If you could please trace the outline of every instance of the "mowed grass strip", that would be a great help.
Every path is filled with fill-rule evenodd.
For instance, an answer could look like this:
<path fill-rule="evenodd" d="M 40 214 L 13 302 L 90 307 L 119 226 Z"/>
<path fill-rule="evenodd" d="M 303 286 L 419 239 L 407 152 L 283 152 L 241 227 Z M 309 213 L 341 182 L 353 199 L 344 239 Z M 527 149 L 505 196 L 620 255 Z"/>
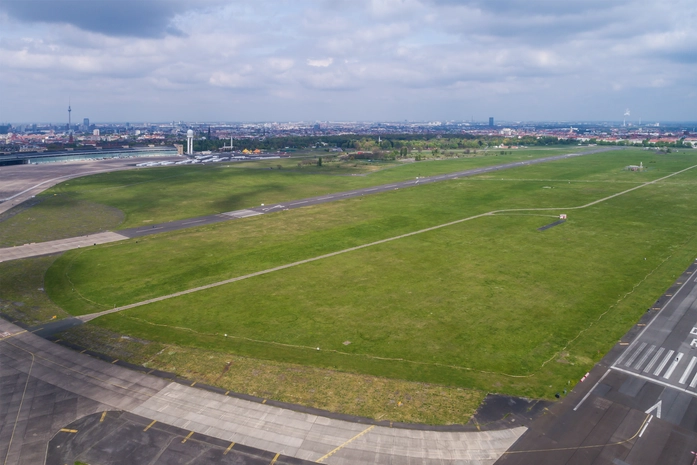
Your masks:
<path fill-rule="evenodd" d="M 0 247 L 10 247 L 35 242 L 42 242 L 96 233 L 116 229 L 124 218 L 123 212 L 116 208 L 102 204 L 73 198 L 66 196 L 47 196 L 33 199 L 36 204 L 16 215 L 11 210 L 0 216 Z M 22 206 L 16 208 L 22 209 Z"/>
<path fill-rule="evenodd" d="M 675 183 L 652 185 L 573 214 L 565 224 L 540 233 L 536 228 L 554 220 L 546 216 L 511 215 L 488 217 L 295 268 L 105 317 L 95 323 L 138 337 L 258 357 L 417 381 L 435 382 L 522 395 L 547 396 L 575 378 L 640 314 L 690 261 L 684 252 L 690 246 L 696 219 L 690 208 L 696 173 L 687 172 L 670 179 Z M 206 272 L 228 268 L 268 266 L 282 250 L 281 261 L 287 263 L 298 255 L 316 254 L 325 247 L 343 247 L 356 238 L 344 231 L 363 231 L 360 242 L 378 237 L 482 210 L 582 204 L 628 188 L 626 183 L 597 182 L 589 192 L 587 184 L 559 182 L 551 190 L 537 182 L 479 183 L 460 180 L 263 217 L 200 231 L 194 240 L 178 235 L 155 238 L 138 251 L 144 259 L 134 268 L 135 255 L 117 259 L 140 245 L 133 242 L 65 254 L 48 273 L 52 297 L 74 313 L 90 311 L 90 299 L 101 309 L 108 298 L 132 299 L 148 291 L 143 282 L 159 292 L 174 275 L 180 283 L 206 279 L 195 270 L 215 262 Z M 559 163 L 570 177 L 568 164 L 577 164 L 577 170 L 603 177 L 625 176 L 621 169 L 628 157 L 605 158 L 601 155 Z M 180 269 L 156 265 L 165 257 L 209 239 L 209 253 L 182 260 Z M 270 248 L 240 239 L 232 227 L 251 227 L 244 239 L 277 241 Z M 306 218 L 284 231 L 302 211 L 327 216 L 308 227 Z M 692 156 L 672 159 L 672 169 L 685 168 L 696 161 Z M 237 261 L 225 250 L 243 251 L 260 255 Z M 352 229 L 349 223 L 369 217 L 364 229 Z M 628 298 L 640 306 L 621 307 Z M 642 182 L 653 179 L 639 172 Z M 621 320 L 625 326 L 607 325 Z M 349 224 L 334 223 L 346 217 Z"/>
<path fill-rule="evenodd" d="M 563 200 L 572 205 L 579 200 L 594 201 L 599 192 L 609 195 L 624 189 L 626 185 L 603 184 L 592 190 L 587 186 L 563 185 L 552 194 L 539 183 L 526 183 L 484 186 L 463 180 L 429 185 L 346 201 L 339 204 L 324 205 L 241 220 L 194 230 L 149 237 L 92 249 L 67 253 L 49 273 L 49 281 L 62 280 L 63 284 L 51 287 L 52 297 L 76 314 L 84 314 L 137 302 L 326 254 L 446 223 L 507 206 L 525 208 L 531 196 L 537 205 L 550 207 Z M 540 212 L 546 218 L 554 217 L 554 212 Z"/>
<path fill-rule="evenodd" d="M 44 275 L 46 270 L 56 258 L 55 255 L 28 259 L 9 261 L 0 263 L 0 312 L 13 319 L 31 326 L 55 319 L 61 319 L 69 315 L 49 299 L 44 290 Z"/>
<path fill-rule="evenodd" d="M 133 303 L 165 295 L 396 236 L 498 209 L 509 208 L 578 206 L 632 187 L 626 183 L 527 182 L 495 184 L 473 182 L 476 177 L 427 185 L 334 203 L 155 236 L 65 254 L 49 272 L 51 296 L 73 314 L 85 314 Z M 632 177 L 620 169 L 634 156 L 613 152 L 553 163 L 561 169 L 566 179 L 590 175 L 612 179 L 618 176 L 639 183 L 658 178 L 658 172 Z M 683 158 L 671 162 L 671 169 L 685 168 L 688 160 Z M 522 175 L 536 173 L 531 166 L 508 171 Z M 554 216 L 554 211 L 528 213 Z"/>
<path fill-rule="evenodd" d="M 378 170 L 359 161 L 346 163 L 342 169 L 335 166 L 296 169 L 298 159 L 245 163 L 226 163 L 198 166 L 175 166 L 99 174 L 67 181 L 41 193 L 42 198 L 55 196 L 101 204 L 124 211 L 125 219 L 119 228 L 126 228 L 247 208 L 265 203 L 269 204 L 409 179 L 419 176 L 433 175 L 510 162 L 585 150 L 581 147 L 541 150 L 535 149 L 517 151 L 505 156 L 481 154 L 473 157 L 405 164 L 397 162 L 381 165 L 384 169 Z M 59 210 L 64 217 L 68 218 L 75 212 L 69 208 L 60 208 L 56 205 L 54 209 Z"/>
<path fill-rule="evenodd" d="M 119 359 L 154 369 L 170 372 L 189 380 L 217 386 L 226 390 L 313 407 L 335 412 L 387 420 L 431 424 L 462 424 L 467 422 L 485 396 L 484 392 L 467 389 L 341 372 L 334 370 L 237 356 L 219 351 L 165 344 L 126 337 L 93 325 L 82 325 L 60 334 L 61 339 Z"/>

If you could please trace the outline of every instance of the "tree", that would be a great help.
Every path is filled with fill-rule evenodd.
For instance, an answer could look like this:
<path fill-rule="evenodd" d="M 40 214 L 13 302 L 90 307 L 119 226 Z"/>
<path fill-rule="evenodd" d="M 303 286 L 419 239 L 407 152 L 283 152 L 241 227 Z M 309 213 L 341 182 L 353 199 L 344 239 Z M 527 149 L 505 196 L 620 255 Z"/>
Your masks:
<path fill-rule="evenodd" d="M 322 157 L 319 157 L 317 162 L 317 166 L 320 167 L 322 167 Z"/>

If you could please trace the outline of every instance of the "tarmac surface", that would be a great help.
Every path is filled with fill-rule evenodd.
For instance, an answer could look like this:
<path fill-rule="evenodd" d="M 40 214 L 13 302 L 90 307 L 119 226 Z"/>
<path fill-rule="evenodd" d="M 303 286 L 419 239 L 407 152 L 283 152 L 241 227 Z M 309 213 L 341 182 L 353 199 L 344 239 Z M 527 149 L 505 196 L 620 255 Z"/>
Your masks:
<path fill-rule="evenodd" d="M 613 147 L 604 147 L 587 151 L 514 162 L 427 177 L 419 177 L 413 180 L 392 183 L 319 196 L 253 207 L 247 209 L 199 217 L 142 227 L 119 230 L 119 234 L 132 238 L 147 235 L 177 230 L 235 219 L 304 207 L 396 190 L 402 188 L 408 188 L 431 183 L 474 176 L 519 167 L 560 160 L 620 149 Z"/>
<path fill-rule="evenodd" d="M 113 232 L 104 232 L 90 235 L 82 236 L 59 240 L 36 243 L 32 243 L 19 246 L 4 248 L 0 249 L 0 262 L 64 252 L 64 251 L 101 244 L 129 239 L 127 237 Z"/>
<path fill-rule="evenodd" d="M 245 465 L 268 465 L 273 462 L 278 465 L 298 465 L 314 463 L 299 459 L 269 452 L 199 434 L 189 435 L 189 431 L 160 423 L 152 424 L 152 420 L 125 412 L 106 411 L 84 417 L 59 430 L 49 444 L 46 465 L 63 465 L 80 461 L 84 463 L 106 465 L 128 463 L 134 465 L 144 464 L 159 465 L 198 464 Z"/>
<path fill-rule="evenodd" d="M 275 406 L 272 402 L 248 400 L 213 388 L 199 389 L 194 382 L 156 376 L 83 354 L 53 343 L 0 318 L 0 392 L 3 400 L 0 404 L 0 460 L 4 457 L 4 464 L 41 464 L 48 458 L 66 463 L 85 457 L 98 458 L 93 464 L 132 463 L 178 463 L 156 461 L 182 452 L 183 456 L 195 457 L 193 463 L 227 463 L 210 461 L 220 454 L 221 442 L 251 457 L 247 463 L 303 463 L 295 459 L 332 464 L 416 463 L 431 464 L 492 464 L 527 429 L 523 426 L 497 430 L 478 431 L 470 427 L 428 427 L 424 425 L 398 427 L 389 423 L 353 421 Z M 95 423 L 104 411 L 108 411 L 107 418 L 120 421 L 119 425 L 101 429 Z M 150 427 L 146 432 L 158 425 L 151 436 L 137 432 L 145 420 Z M 127 443 L 111 443 L 107 437 L 111 432 L 126 439 Z M 65 448 L 66 441 L 71 443 L 67 454 L 56 450 Z M 193 445 L 183 447 L 190 439 Z"/>
<path fill-rule="evenodd" d="M 550 408 L 549 412 L 531 423 L 530 428 L 496 464 L 501 465 L 527 464 L 550 465 L 588 464 L 593 465 L 652 465 L 657 464 L 692 465 L 697 451 L 697 278 L 697 260 L 678 279 L 642 318 L 565 399 Z"/>
<path fill-rule="evenodd" d="M 135 164 L 150 161 L 176 161 L 184 158 L 180 156 L 157 156 L 159 157 L 118 158 L 98 160 L 85 160 L 65 162 L 35 164 L 0 166 L 0 214 L 6 211 L 54 185 L 69 179 L 104 172 L 136 169 Z"/>

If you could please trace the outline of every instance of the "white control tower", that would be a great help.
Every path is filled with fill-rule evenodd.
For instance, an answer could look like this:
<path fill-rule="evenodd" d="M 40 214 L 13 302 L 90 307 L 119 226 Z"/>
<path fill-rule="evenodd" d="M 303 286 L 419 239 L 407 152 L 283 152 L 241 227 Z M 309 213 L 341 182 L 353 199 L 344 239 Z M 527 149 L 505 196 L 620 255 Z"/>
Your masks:
<path fill-rule="evenodd" d="M 187 132 L 187 155 L 192 155 L 193 153 L 193 142 L 194 134 L 193 130 L 189 129 Z"/>

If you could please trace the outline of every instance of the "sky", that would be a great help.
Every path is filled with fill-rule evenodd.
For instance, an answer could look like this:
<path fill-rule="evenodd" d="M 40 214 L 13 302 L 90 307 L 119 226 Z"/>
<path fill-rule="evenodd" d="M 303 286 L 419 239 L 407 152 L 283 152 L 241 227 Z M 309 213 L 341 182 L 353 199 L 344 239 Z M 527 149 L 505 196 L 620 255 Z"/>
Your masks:
<path fill-rule="evenodd" d="M 0 122 L 66 122 L 69 102 L 74 122 L 89 117 L 93 122 L 244 121 L 486 121 L 491 116 L 504 121 L 621 121 L 627 108 L 633 121 L 697 121 L 697 2 L 693 0 L 243 0 L 0 0 Z"/>

